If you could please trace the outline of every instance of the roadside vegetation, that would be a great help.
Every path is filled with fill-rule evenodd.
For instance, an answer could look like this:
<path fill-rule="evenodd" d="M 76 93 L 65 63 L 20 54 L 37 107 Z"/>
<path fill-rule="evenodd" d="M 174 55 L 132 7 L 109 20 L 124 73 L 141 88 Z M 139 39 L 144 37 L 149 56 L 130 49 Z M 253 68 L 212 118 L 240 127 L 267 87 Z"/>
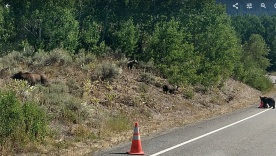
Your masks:
<path fill-rule="evenodd" d="M 196 118 L 205 118 L 222 113 L 224 109 L 232 110 L 236 106 L 234 102 L 240 98 L 239 91 L 227 84 L 234 81 L 253 88 L 250 93 L 258 98 L 259 91 L 264 93 L 273 90 L 273 84 L 266 76 L 267 72 L 275 71 L 276 54 L 274 33 L 276 20 L 275 16 L 265 16 L 259 17 L 251 15 L 230 17 L 226 13 L 224 6 L 215 4 L 215 0 L 198 1 L 190 0 L 185 2 L 170 0 L 158 4 L 154 1 L 95 1 L 85 0 L 68 2 L 63 0 L 55 2 L 33 1 L 26 1 L 0 1 L 0 75 L 1 79 L 0 104 L 1 111 L 0 118 L 0 150 L 2 155 L 11 155 L 20 153 L 61 154 L 71 147 L 84 147 L 83 143 L 90 146 L 89 150 L 93 151 L 102 148 L 92 145 L 117 135 L 127 134 L 132 128 L 132 120 L 139 120 L 146 125 L 152 121 L 152 125 L 159 114 L 167 116 L 179 113 L 183 118 L 173 122 L 182 125 L 192 121 L 189 116 Z M 43 72 L 48 78 L 51 85 L 46 87 L 41 85 L 31 86 L 24 81 L 10 79 L 11 75 L 19 71 Z M 161 90 L 163 84 L 172 84 L 180 86 L 180 90 L 175 95 L 165 94 Z M 129 59 L 135 59 L 139 62 L 132 71 L 125 68 Z M 120 138 L 115 143 L 126 140 L 126 138 Z M 154 130 L 153 126 L 147 130 Z"/>

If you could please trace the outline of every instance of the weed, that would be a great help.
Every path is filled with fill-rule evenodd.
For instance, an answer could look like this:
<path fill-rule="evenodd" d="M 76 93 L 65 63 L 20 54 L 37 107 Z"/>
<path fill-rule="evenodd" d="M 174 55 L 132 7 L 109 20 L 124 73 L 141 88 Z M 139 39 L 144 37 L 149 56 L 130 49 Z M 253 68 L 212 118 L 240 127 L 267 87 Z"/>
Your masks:
<path fill-rule="evenodd" d="M 72 127 L 70 131 L 71 135 L 75 136 L 76 141 L 81 141 L 89 139 L 93 139 L 97 137 L 90 131 L 89 127 L 88 127 L 85 125 L 81 124 L 77 124 L 77 125 Z"/>
<path fill-rule="evenodd" d="M 91 99 L 91 103 L 95 104 L 99 104 L 100 101 L 101 100 L 95 97 L 92 97 Z"/>
<path fill-rule="evenodd" d="M 114 116 L 110 118 L 110 119 L 106 121 L 104 129 L 105 129 L 112 132 L 122 132 L 128 130 L 130 126 L 129 121 L 124 115 L 120 114 L 115 116 Z"/>
<path fill-rule="evenodd" d="M 72 123 L 76 124 L 79 123 L 79 118 L 77 113 L 73 111 L 68 108 L 63 108 L 61 118 L 59 118 L 63 120 L 62 121 L 66 123 L 66 122 L 68 123 Z"/>
<path fill-rule="evenodd" d="M 116 99 L 117 95 L 116 94 L 108 93 L 106 95 L 107 100 L 110 102 L 114 101 Z"/>
<path fill-rule="evenodd" d="M 67 87 L 68 85 L 69 92 L 70 94 L 76 97 L 82 97 L 84 90 L 83 91 L 82 87 L 80 87 L 76 80 L 71 78 L 72 79 L 69 79 L 66 83 Z"/>

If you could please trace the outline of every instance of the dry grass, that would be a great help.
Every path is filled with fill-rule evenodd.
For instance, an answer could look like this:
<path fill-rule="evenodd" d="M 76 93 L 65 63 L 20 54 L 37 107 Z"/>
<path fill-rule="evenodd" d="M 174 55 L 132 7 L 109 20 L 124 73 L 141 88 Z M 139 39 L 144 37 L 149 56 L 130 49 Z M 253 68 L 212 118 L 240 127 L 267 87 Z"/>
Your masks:
<path fill-rule="evenodd" d="M 8 70 L 3 74 L 12 73 L 20 69 L 29 70 L 38 70 L 42 71 L 50 78 L 51 87 L 39 87 L 39 93 L 36 93 L 35 100 L 48 109 L 48 114 L 51 119 L 49 125 L 51 131 L 43 144 L 35 145 L 30 145 L 26 153 L 21 153 L 21 155 L 61 155 L 83 155 L 113 146 L 121 142 L 130 141 L 132 137 L 134 122 L 139 122 L 140 128 L 140 132 L 142 137 L 168 129 L 172 127 L 181 126 L 201 120 L 209 118 L 249 106 L 258 101 L 259 97 L 262 93 L 232 79 L 228 80 L 221 89 L 214 88 L 209 90 L 197 90 L 192 87 L 183 87 L 175 94 L 163 94 L 161 86 L 167 81 L 148 73 L 146 75 L 143 70 L 135 69 L 131 71 L 127 69 L 114 66 L 117 62 L 110 59 L 104 60 L 112 65 L 111 70 L 121 69 L 117 74 L 108 81 L 102 81 L 99 79 L 93 79 L 93 73 L 97 67 L 103 60 L 99 61 L 92 57 L 93 62 L 82 61 L 78 60 L 76 64 L 72 63 L 60 64 L 54 64 L 47 66 L 33 66 L 29 67 L 23 64 L 13 69 L 15 71 Z M 7 78 L 0 80 L 0 86 L 4 87 L 10 80 Z M 85 60 L 82 55 L 81 59 Z M 66 64 L 73 64 L 69 66 Z"/>

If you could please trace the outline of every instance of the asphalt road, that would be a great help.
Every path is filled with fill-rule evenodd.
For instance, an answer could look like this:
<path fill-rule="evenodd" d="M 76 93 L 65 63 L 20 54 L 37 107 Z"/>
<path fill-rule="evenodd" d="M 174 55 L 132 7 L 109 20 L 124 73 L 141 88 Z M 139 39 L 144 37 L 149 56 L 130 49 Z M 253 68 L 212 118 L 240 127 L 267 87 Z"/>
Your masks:
<path fill-rule="evenodd" d="M 178 128 L 175 128 L 154 136 L 144 137 L 141 138 L 142 146 L 145 155 L 154 156 L 160 155 L 161 156 L 228 156 L 241 155 L 243 156 L 276 155 L 276 150 L 275 146 L 276 142 L 276 125 L 275 121 L 276 117 L 276 110 L 272 109 L 264 109 L 256 108 L 260 105 L 256 103 L 254 106 L 225 115 L 208 120 Z M 131 142 L 122 144 L 108 150 L 92 154 L 94 156 L 127 156 L 126 152 L 130 150 Z"/>

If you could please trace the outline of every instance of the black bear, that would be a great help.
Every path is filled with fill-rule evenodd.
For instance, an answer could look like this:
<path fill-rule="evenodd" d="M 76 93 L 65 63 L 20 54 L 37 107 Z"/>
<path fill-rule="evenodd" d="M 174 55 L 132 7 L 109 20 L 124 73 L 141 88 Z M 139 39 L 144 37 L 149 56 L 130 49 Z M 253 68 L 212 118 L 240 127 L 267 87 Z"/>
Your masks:
<path fill-rule="evenodd" d="M 171 94 L 175 93 L 176 90 L 178 90 L 178 86 L 172 87 L 174 86 L 168 85 L 163 85 L 163 90 L 167 95 L 167 91 L 168 92 Z"/>
<path fill-rule="evenodd" d="M 29 84 L 33 86 L 37 83 L 40 83 L 44 85 L 47 85 L 48 81 L 45 75 L 36 73 L 24 72 L 21 71 L 15 74 L 11 77 L 13 79 L 26 80 Z"/>
<path fill-rule="evenodd" d="M 131 60 L 127 62 L 127 65 L 128 69 L 132 70 L 131 69 L 133 68 L 134 64 L 138 64 L 138 61 L 136 60 Z"/>
<path fill-rule="evenodd" d="M 268 106 L 266 105 L 270 105 L 269 106 L 270 109 L 272 106 L 272 109 L 275 109 L 275 100 L 273 98 L 269 97 L 261 97 L 260 95 L 260 99 L 263 104 L 263 108 L 267 108 Z"/>

